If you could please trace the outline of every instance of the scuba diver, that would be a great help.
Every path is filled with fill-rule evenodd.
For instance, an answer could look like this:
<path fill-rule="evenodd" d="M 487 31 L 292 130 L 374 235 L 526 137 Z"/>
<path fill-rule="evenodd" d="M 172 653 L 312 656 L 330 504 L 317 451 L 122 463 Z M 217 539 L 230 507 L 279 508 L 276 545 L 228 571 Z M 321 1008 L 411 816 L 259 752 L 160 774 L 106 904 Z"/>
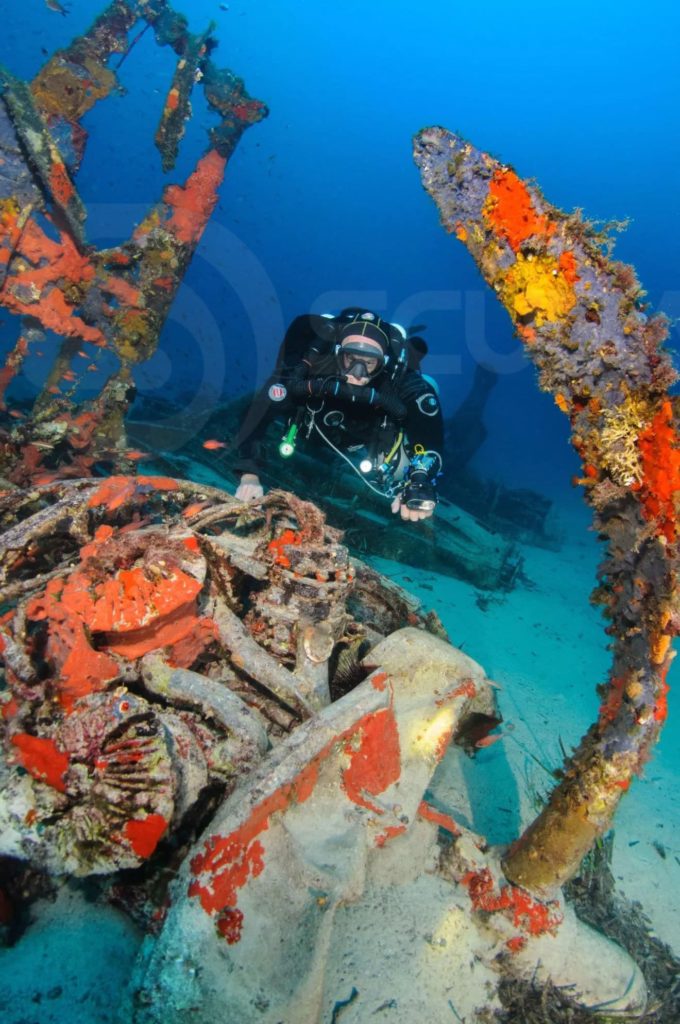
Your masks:
<path fill-rule="evenodd" d="M 259 478 L 262 454 L 261 440 L 272 420 L 285 417 L 286 423 L 278 452 L 284 459 L 292 455 L 300 439 L 345 461 L 371 490 L 391 501 L 391 510 L 405 520 L 417 521 L 431 516 L 437 504 L 435 481 L 442 469 L 443 422 L 436 384 L 415 369 L 404 329 L 367 310 L 350 307 L 336 316 L 308 314 L 297 317 L 288 328 L 279 353 L 275 371 L 257 395 L 233 445 L 239 453 L 235 468 L 242 476 L 235 496 L 246 501 L 263 496 L 263 488 Z"/>

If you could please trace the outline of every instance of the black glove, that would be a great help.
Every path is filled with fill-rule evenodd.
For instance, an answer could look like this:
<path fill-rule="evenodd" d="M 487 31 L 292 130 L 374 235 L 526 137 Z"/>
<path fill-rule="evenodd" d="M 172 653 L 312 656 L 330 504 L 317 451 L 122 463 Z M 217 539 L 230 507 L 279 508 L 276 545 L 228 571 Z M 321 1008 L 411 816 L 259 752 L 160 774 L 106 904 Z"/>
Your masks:
<path fill-rule="evenodd" d="M 410 509 L 426 511 L 432 511 L 436 506 L 438 498 L 434 484 L 423 470 L 414 470 L 411 474 L 404 489 L 402 501 Z"/>

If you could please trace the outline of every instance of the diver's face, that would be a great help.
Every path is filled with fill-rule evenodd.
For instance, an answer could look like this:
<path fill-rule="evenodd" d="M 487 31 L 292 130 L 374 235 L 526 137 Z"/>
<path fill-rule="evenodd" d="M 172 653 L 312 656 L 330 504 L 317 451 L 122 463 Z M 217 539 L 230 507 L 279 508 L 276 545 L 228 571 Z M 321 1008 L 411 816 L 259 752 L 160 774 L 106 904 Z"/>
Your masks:
<path fill-rule="evenodd" d="M 340 365 L 347 383 L 360 386 L 365 386 L 378 370 L 383 360 L 383 354 L 381 346 L 377 342 L 359 335 L 351 335 L 343 340 L 340 353 Z"/>

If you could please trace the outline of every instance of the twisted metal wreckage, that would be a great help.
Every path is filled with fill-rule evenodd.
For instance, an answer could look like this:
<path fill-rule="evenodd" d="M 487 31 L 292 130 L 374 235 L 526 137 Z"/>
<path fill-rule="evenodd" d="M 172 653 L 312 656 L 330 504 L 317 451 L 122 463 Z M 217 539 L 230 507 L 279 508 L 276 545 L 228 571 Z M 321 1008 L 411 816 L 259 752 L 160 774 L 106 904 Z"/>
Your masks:
<path fill-rule="evenodd" d="M 315 507 L 280 491 L 246 507 L 221 491 L 188 481 L 129 475 L 123 428 L 132 364 L 147 359 L 213 207 L 225 164 L 244 128 L 266 112 L 234 76 L 211 62 L 212 35 L 194 36 L 165 2 L 115 1 L 86 34 L 50 60 L 29 87 L 3 71 L 0 110 L 0 303 L 26 319 L 0 380 L 4 392 L 43 329 L 60 335 L 63 344 L 31 413 L 2 434 L 2 660 L 2 855 L 53 875 L 112 875 L 116 893 L 147 930 L 123 1019 L 151 1022 L 235 1020 L 359 1019 L 391 1008 L 391 977 L 419 970 L 397 1010 L 449 1021 L 453 1002 L 468 1020 L 493 1020 L 499 971 L 573 981 L 573 994 L 586 1006 L 642 1012 L 645 982 L 626 954 L 578 921 L 560 893 L 648 755 L 664 720 L 671 637 L 676 633 L 677 512 L 680 460 L 668 388 L 675 376 L 661 345 L 667 326 L 642 312 L 633 269 L 610 260 L 590 224 L 554 209 L 512 171 L 443 129 L 427 129 L 416 138 L 415 158 L 448 228 L 464 241 L 504 305 L 559 407 L 568 414 L 597 528 L 610 543 L 596 596 L 609 617 L 615 658 L 598 719 L 570 761 L 546 808 L 504 857 L 455 821 L 430 789 L 439 762 L 456 771 L 456 745 L 469 751 L 497 722 L 492 689 L 481 668 L 448 643 L 438 619 L 349 554 Z M 141 18 L 180 58 L 156 137 L 166 167 L 171 168 L 198 78 L 221 121 L 185 186 L 170 186 L 127 244 L 97 253 L 83 241 L 84 212 L 72 181 L 85 145 L 80 117 L 117 85 L 108 57 L 129 51 L 127 33 Z M 78 403 L 76 359 L 83 346 L 112 348 L 121 364 L 94 401 Z M 371 964 L 352 961 L 356 931 L 377 927 Z M 465 996 L 454 982 L 474 969 L 476 983 Z M 94 462 L 115 474 L 93 479 Z M 115 873 L 138 868 L 134 882 Z"/>

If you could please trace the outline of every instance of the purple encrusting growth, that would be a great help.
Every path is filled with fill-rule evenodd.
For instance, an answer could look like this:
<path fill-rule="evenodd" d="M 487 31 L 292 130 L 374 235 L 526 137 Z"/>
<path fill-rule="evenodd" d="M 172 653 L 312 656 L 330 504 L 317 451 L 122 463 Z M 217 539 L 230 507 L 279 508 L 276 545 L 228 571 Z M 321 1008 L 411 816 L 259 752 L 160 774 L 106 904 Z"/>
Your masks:
<path fill-rule="evenodd" d="M 603 250 L 609 240 L 576 214 L 567 215 L 547 204 L 536 186 L 525 185 L 536 215 L 550 218 L 555 227 L 553 235 L 539 240 L 531 236 L 521 248 L 522 255 L 540 252 L 557 257 L 566 251 L 573 252 L 580 277 L 573 285 L 577 303 L 565 320 L 531 326 L 543 343 L 530 352 L 540 371 L 541 388 L 552 391 L 571 390 L 588 398 L 595 390 L 612 405 L 622 400 L 621 383 L 624 379 L 628 388 L 640 386 L 664 393 L 676 376 L 668 358 L 655 350 L 666 333 L 665 317 L 650 318 L 637 308 L 642 291 L 632 269 L 609 260 Z M 504 165 L 442 128 L 430 128 L 415 138 L 414 157 L 422 175 L 424 186 L 436 201 L 445 230 L 456 234 L 462 225 L 467 234 L 466 243 L 488 283 L 497 289 L 497 277 L 516 263 L 517 255 L 512 246 L 486 223 L 484 210 L 488 206 L 490 181 Z M 515 322 L 522 327 L 524 318 L 514 315 Z"/>
<path fill-rule="evenodd" d="M 547 203 L 536 186 L 521 180 L 512 169 L 441 128 L 428 128 L 415 137 L 414 154 L 425 187 L 438 205 L 444 227 L 465 243 L 483 275 L 509 313 L 529 356 L 538 368 L 540 387 L 552 393 L 558 406 L 570 418 L 572 443 L 582 460 L 586 499 L 595 511 L 595 528 L 609 544 L 593 600 L 603 607 L 612 641 L 613 661 L 608 685 L 598 689 L 603 699 L 599 717 L 564 768 L 561 781 L 543 812 L 511 849 L 504 867 L 509 880 L 540 892 L 565 882 L 597 837 L 608 828 L 621 795 L 647 759 L 666 715 L 666 676 L 673 654 L 669 646 L 680 625 L 676 612 L 678 511 L 680 499 L 680 448 L 668 389 L 677 377 L 668 355 L 660 346 L 668 332 L 665 316 L 647 317 L 641 303 L 643 292 L 633 269 L 608 257 L 612 240 L 576 213 L 566 214 Z"/>

